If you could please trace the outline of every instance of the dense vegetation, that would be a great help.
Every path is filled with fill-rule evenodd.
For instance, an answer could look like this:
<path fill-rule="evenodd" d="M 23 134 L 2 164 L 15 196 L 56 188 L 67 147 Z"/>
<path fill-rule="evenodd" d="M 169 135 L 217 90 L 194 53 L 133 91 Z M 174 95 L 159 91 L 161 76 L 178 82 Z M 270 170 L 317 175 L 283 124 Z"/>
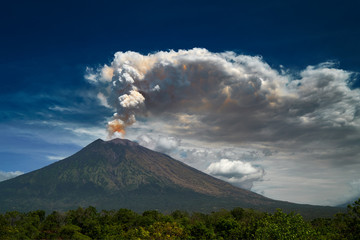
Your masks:
<path fill-rule="evenodd" d="M 340 213 L 331 218 L 320 218 L 310 221 L 306 221 L 299 215 L 282 213 L 281 209 L 272 214 L 257 211 L 249 209 L 236 208 L 230 211 L 222 210 L 210 214 L 196 213 L 189 214 L 186 212 L 177 210 L 167 216 L 155 210 L 146 211 L 141 214 L 125 209 L 98 212 L 94 207 L 80 208 L 62 213 L 55 211 L 46 216 L 45 211 L 41 210 L 24 213 L 13 211 L 0 215 L 0 239 L 360 239 L 360 199 L 353 204 L 348 206 L 346 213 Z"/>

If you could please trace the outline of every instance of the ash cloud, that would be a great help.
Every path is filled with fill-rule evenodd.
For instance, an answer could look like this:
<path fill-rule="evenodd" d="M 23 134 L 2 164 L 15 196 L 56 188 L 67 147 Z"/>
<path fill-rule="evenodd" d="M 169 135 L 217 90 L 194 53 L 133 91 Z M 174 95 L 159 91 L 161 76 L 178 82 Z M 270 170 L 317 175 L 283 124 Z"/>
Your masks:
<path fill-rule="evenodd" d="M 300 162 L 304 172 L 312 173 L 311 178 L 315 179 L 319 172 L 331 169 L 339 175 L 344 176 L 349 169 L 358 169 L 360 165 L 360 152 L 358 146 L 360 139 L 360 89 L 348 87 L 357 73 L 340 69 L 332 62 L 326 62 L 306 68 L 300 71 L 294 71 L 281 66 L 279 70 L 275 69 L 258 56 L 239 55 L 233 52 L 214 53 L 200 47 L 188 50 L 171 51 L 162 51 L 146 55 L 134 52 L 117 52 L 112 62 L 98 69 L 87 69 L 87 76 L 90 82 L 97 85 L 99 90 L 98 98 L 101 105 L 114 110 L 113 119 L 108 123 L 109 136 L 115 133 L 125 135 L 125 129 L 132 126 L 139 129 L 142 124 L 148 126 L 146 131 L 174 137 L 183 141 L 194 141 L 203 145 L 241 147 L 254 150 L 261 155 L 269 180 L 280 179 L 276 174 L 280 163 L 289 164 L 288 171 L 296 170 Z M 253 155 L 249 153 L 248 159 L 233 156 L 214 159 L 208 162 L 219 162 L 221 158 L 251 162 Z M 202 152 L 183 151 L 185 161 L 191 162 L 190 157 L 198 154 L 207 155 L 208 151 Z M 161 150 L 165 152 L 173 152 L 178 146 L 164 146 Z M 356 178 L 355 173 L 350 173 L 342 184 L 349 184 L 350 180 Z M 205 163 L 201 163 L 201 168 L 206 169 Z M 150 130 L 150 126 L 158 127 Z M 332 178 L 324 175 L 324 179 Z"/>
<path fill-rule="evenodd" d="M 164 52 L 144 55 L 134 52 L 117 52 L 110 66 L 106 65 L 94 73 L 88 73 L 90 81 L 95 82 L 102 88 L 98 96 L 103 105 L 115 109 L 114 120 L 108 123 L 110 135 L 116 132 L 125 133 L 125 128 L 135 123 L 137 117 L 152 119 L 161 118 L 175 123 L 173 130 L 177 135 L 216 141 L 238 142 L 285 141 L 295 138 L 302 141 L 350 136 L 358 141 L 360 122 L 360 96 L 358 88 L 351 90 L 346 83 L 352 76 L 351 72 L 335 68 L 332 63 L 324 63 L 317 66 L 310 66 L 300 72 L 298 79 L 286 72 L 281 73 L 272 68 L 259 57 L 240 55 L 231 52 L 215 53 L 195 48 L 196 49 Z"/>

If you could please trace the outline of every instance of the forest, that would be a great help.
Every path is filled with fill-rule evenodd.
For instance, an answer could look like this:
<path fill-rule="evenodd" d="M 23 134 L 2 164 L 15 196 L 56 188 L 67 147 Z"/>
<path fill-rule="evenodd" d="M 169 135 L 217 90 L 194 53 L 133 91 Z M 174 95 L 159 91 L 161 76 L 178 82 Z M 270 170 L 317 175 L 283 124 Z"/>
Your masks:
<path fill-rule="evenodd" d="M 231 210 L 221 210 L 207 214 L 195 212 L 191 213 L 177 210 L 169 214 L 163 214 L 155 210 L 146 211 L 140 214 L 128 209 L 113 210 L 109 211 L 105 210 L 99 211 L 94 207 L 80 208 L 63 212 L 55 211 L 47 215 L 42 209 L 25 213 L 11 211 L 0 215 L 0 239 L 123 239 L 285 239 L 360 239 L 360 199 L 347 207 L 345 212 L 336 214 L 333 218 L 318 218 L 306 221 L 301 215 L 292 213 L 288 214 L 279 209 L 273 213 L 260 212 L 251 209 L 235 208 Z"/>

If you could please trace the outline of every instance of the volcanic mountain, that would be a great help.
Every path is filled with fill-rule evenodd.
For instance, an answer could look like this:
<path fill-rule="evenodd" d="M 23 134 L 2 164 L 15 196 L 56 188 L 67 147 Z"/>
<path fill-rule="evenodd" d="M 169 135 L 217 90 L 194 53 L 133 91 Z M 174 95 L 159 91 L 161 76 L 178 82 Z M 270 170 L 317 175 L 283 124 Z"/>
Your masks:
<path fill-rule="evenodd" d="M 49 211 L 73 209 L 79 206 L 85 207 L 91 205 L 101 209 L 111 209 L 126 208 L 140 212 L 151 209 L 168 212 L 178 209 L 190 211 L 209 212 L 222 208 L 231 209 L 235 207 L 252 208 L 265 211 L 273 211 L 277 208 L 281 208 L 286 211 L 297 211 L 304 215 L 310 215 L 329 216 L 340 210 L 335 208 L 296 204 L 273 200 L 247 190 L 236 187 L 223 181 L 208 175 L 166 155 L 143 147 L 136 143 L 125 139 L 116 139 L 109 141 L 98 139 L 73 155 L 43 168 L 0 183 L 0 212 L 13 210 L 26 211 L 41 209 Z"/>

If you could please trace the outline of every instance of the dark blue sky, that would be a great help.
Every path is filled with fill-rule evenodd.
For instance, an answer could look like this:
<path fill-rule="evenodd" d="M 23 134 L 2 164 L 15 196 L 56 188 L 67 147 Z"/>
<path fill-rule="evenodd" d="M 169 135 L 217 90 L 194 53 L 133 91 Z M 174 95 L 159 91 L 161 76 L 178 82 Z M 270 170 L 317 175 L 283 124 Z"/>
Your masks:
<path fill-rule="evenodd" d="M 111 57 L 115 51 L 135 50 L 146 53 L 153 51 L 171 49 L 201 47 L 214 51 L 233 50 L 249 54 L 261 55 L 271 62 L 299 66 L 303 66 L 330 59 L 339 60 L 344 67 L 356 70 L 359 68 L 359 47 L 358 41 L 360 36 L 358 6 L 355 1 L 198 1 L 142 1 L 135 3 L 128 1 L 12 1 L 2 5 L 1 16 L 1 63 L 11 63 L 15 65 L 25 62 L 42 65 L 47 62 L 46 66 L 66 66 L 96 64 L 100 61 Z"/>
<path fill-rule="evenodd" d="M 94 88 L 83 79 L 86 66 L 98 67 L 100 63 L 111 62 L 114 52 L 131 50 L 146 54 L 153 51 L 173 49 L 189 49 L 195 47 L 206 48 L 211 51 L 224 51 L 228 50 L 251 55 L 261 55 L 273 68 L 278 68 L 280 64 L 290 68 L 301 69 L 308 65 L 313 65 L 330 60 L 339 62 L 341 68 L 352 71 L 360 71 L 360 35 L 358 7 L 357 1 L 194 1 L 141 1 L 136 3 L 129 1 L 9 1 L 2 4 L 0 18 L 1 34 L 0 38 L 1 104 L 1 122 L 10 125 L 20 124 L 33 120 L 47 120 L 54 119 L 65 122 L 78 122 L 92 126 L 103 123 L 105 114 L 93 114 L 93 104 L 85 95 Z M 68 111 L 60 115 L 48 109 L 54 106 L 68 107 L 72 106 L 83 110 L 79 113 Z M 100 107 L 97 111 L 107 111 Z"/>
<path fill-rule="evenodd" d="M 89 134 L 73 129 L 92 129 L 104 127 L 112 111 L 100 105 L 92 95 L 97 95 L 96 87 L 88 83 L 84 78 L 86 67 L 98 67 L 102 64 L 111 62 L 116 51 L 134 51 L 146 54 L 162 50 L 177 49 L 205 48 L 213 52 L 233 51 L 239 54 L 259 55 L 273 68 L 278 69 L 282 65 L 295 71 L 327 61 L 335 61 L 341 69 L 360 73 L 360 18 L 358 1 L 169 1 L 67 1 L 22 1 L 14 0 L 1 3 L 0 11 L 0 132 L 0 172 L 20 171 L 27 172 L 46 165 L 57 159 L 70 155 L 94 139 L 88 138 Z M 360 80 L 354 75 L 353 81 L 349 83 L 352 88 L 359 88 Z"/>

